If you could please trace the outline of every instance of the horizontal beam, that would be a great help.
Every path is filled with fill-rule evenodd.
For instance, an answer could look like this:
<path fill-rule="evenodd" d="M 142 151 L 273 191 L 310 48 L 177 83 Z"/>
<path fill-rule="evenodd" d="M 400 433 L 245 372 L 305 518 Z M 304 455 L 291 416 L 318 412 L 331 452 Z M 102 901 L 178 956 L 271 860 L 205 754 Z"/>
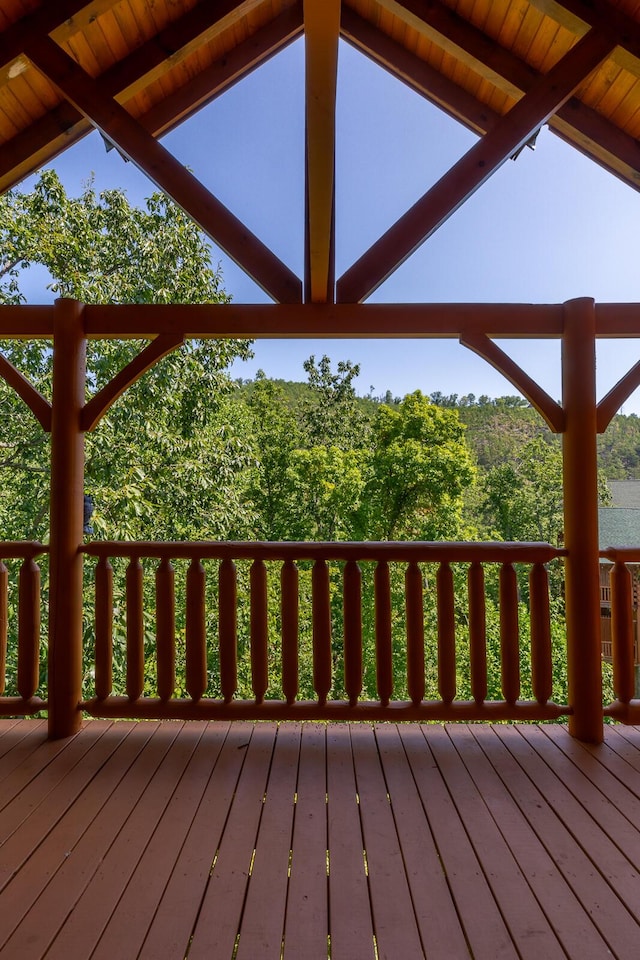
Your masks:
<path fill-rule="evenodd" d="M 85 328 L 87 337 L 145 338 L 163 334 L 183 334 L 186 338 L 297 339 L 361 339 L 458 338 L 464 333 L 482 332 L 490 336 L 522 338 L 559 338 L 562 334 L 563 313 L 561 305 L 501 304 L 375 304 L 241 305 L 232 303 L 217 305 L 98 305 L 85 307 Z"/>
<path fill-rule="evenodd" d="M 560 339 L 563 331 L 563 308 L 561 304 L 489 303 L 450 303 L 328 304 L 304 305 L 227 303 L 202 305 L 162 304 L 86 305 L 84 313 L 86 337 L 93 339 L 152 339 L 160 334 L 179 335 L 188 338 L 290 339 L 458 339 L 464 335 L 480 334 L 501 339 Z M 53 305 L 1 305 L 0 310 L 0 339 L 53 339 Z M 596 335 L 599 339 L 640 339 L 640 303 L 595 303 Z"/>

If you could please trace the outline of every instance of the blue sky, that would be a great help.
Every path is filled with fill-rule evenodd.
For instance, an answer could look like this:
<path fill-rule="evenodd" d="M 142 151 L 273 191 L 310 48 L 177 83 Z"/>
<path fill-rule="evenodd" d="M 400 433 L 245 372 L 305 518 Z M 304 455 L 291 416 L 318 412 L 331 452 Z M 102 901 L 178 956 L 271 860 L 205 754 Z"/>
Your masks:
<path fill-rule="evenodd" d="M 560 302 L 580 295 L 602 301 L 640 301 L 639 245 L 640 195 L 543 129 L 534 152 L 526 148 L 515 162 L 509 161 L 373 294 L 371 302 Z M 304 149 L 303 44 L 299 40 L 166 137 L 163 143 L 298 274 L 303 270 Z M 348 46 L 341 43 L 337 111 L 336 242 L 338 276 L 475 142 L 475 136 Z M 402 395 L 413 390 L 497 396 L 515 392 L 513 387 L 479 358 L 453 341 L 263 341 L 256 343 L 254 360 L 233 368 L 234 376 L 251 377 L 259 367 L 269 376 L 304 380 L 302 361 L 312 353 L 360 362 L 359 391 Z M 98 189 L 122 186 L 132 202 L 142 203 L 153 188 L 145 177 L 113 151 L 107 155 L 100 137 L 94 133 L 59 158 L 54 164 L 70 193 L 78 193 L 82 183 L 94 172 Z M 513 341 L 500 344 L 556 398 L 560 393 L 559 346 L 555 343 Z M 640 342 L 606 341 L 598 348 L 598 388 L 601 395 L 640 357 Z M 238 302 L 267 302 L 267 296 L 225 255 L 214 247 L 211 258 L 221 264 L 226 288 Z M 28 297 L 32 303 L 49 299 L 41 276 L 34 275 Z M 622 410 L 640 414 L 639 390 Z"/>

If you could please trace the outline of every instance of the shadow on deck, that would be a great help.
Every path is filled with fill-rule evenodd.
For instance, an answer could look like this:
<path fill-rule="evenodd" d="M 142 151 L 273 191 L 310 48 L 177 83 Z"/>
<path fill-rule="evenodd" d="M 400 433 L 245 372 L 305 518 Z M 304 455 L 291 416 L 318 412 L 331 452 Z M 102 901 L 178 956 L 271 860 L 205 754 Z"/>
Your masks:
<path fill-rule="evenodd" d="M 47 743 L 44 722 L 0 721 L 0 955 L 4 958 L 107 958 L 276 960 L 364 960 L 368 958 L 468 958 L 473 960 L 637 957 L 640 928 L 640 730 L 607 726 L 605 744 L 591 748 L 571 739 L 563 726 L 272 724 L 90 721 L 74 739 Z"/>

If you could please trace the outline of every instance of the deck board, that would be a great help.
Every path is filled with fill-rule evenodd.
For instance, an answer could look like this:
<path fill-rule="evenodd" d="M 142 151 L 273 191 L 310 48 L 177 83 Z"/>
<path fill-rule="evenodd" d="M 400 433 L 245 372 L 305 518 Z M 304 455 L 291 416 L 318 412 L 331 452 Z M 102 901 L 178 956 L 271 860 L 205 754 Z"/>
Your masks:
<path fill-rule="evenodd" d="M 0 790 L 0 956 L 50 960 L 128 958 L 187 960 L 325 960 L 371 960 L 403 956 L 436 960 L 498 959 L 594 960 L 635 956 L 640 934 L 640 731 L 609 726 L 602 747 L 573 742 L 563 726 L 507 725 L 376 725 L 237 723 L 88 723 L 75 738 L 48 744 L 37 721 L 0 721 L 0 764 L 6 759 Z"/>

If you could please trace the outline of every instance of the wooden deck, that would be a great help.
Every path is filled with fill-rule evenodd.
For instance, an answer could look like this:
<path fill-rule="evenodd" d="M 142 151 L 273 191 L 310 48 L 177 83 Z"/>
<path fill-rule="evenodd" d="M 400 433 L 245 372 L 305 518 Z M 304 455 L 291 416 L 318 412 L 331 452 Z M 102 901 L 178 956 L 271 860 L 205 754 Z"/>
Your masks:
<path fill-rule="evenodd" d="M 46 742 L 44 722 L 1 721 L 0 730 L 0 957 L 77 960 L 138 957 L 148 960 L 300 958 L 304 960 L 355 960 L 472 957 L 476 960 L 635 957 L 640 953 L 640 729 L 608 726 L 605 745 L 592 748 L 571 740 L 563 726 L 431 726 L 138 722 L 91 722 L 72 740 Z"/>

